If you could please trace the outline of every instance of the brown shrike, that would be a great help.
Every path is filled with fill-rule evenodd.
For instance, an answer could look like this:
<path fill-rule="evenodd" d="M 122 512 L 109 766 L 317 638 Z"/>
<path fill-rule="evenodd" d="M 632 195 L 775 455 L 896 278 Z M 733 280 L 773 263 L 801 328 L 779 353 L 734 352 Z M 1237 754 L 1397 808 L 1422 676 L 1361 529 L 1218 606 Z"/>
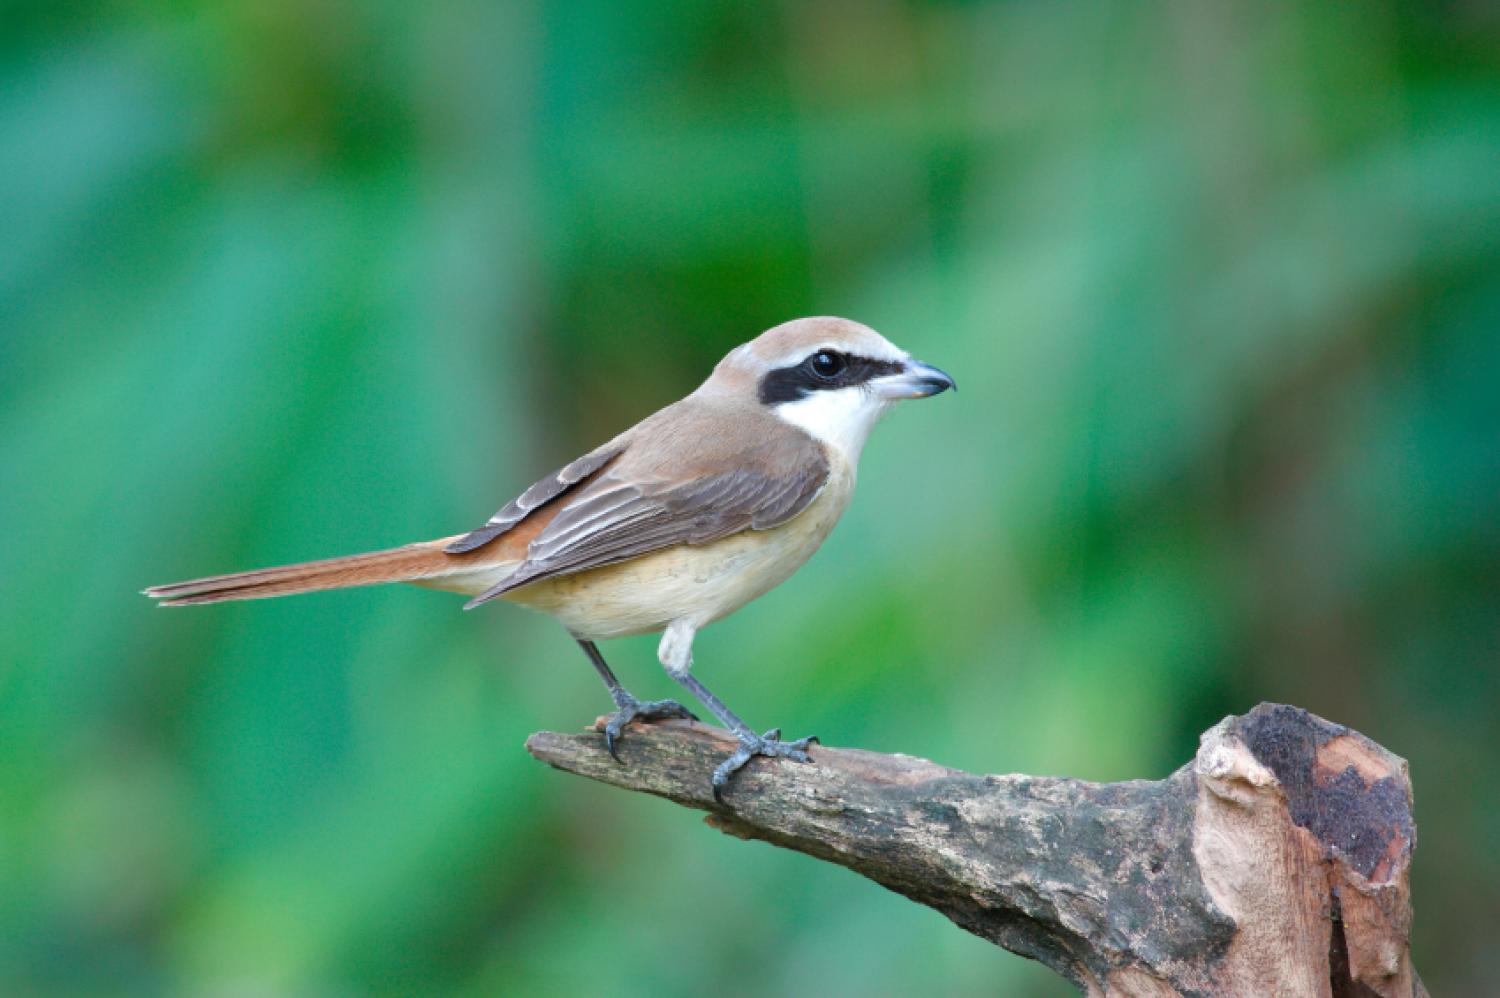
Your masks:
<path fill-rule="evenodd" d="M 469 595 L 466 609 L 499 598 L 543 611 L 558 620 L 579 643 L 607 686 L 616 706 L 605 731 L 609 752 L 629 721 L 693 716 L 676 701 L 640 702 L 622 687 L 594 644 L 603 639 L 663 631 L 658 657 L 667 672 L 738 736 L 739 748 L 712 775 L 716 797 L 733 774 L 757 754 L 807 761 L 810 738 L 782 742 L 778 729 L 758 736 L 690 673 L 694 634 L 788 579 L 824 541 L 850 501 L 860 452 L 872 427 L 896 400 L 931 396 L 955 385 L 948 374 L 915 360 L 874 331 L 849 319 L 801 318 L 776 327 L 728 353 L 700 388 L 531 486 L 476 531 L 378 552 L 224 575 L 150 588 L 144 593 L 170 606 L 259 598 L 378 583 L 402 582 Z"/>

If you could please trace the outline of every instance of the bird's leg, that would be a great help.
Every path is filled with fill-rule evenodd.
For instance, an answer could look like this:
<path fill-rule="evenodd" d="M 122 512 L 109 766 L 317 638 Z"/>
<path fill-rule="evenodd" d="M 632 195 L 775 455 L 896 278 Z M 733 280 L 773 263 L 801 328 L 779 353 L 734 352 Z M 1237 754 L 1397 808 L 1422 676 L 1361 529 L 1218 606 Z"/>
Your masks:
<path fill-rule="evenodd" d="M 696 716 L 675 700 L 639 701 L 624 688 L 605 661 L 596 644 L 592 641 L 576 639 L 605 683 L 617 709 L 609 718 L 604 731 L 607 749 L 617 762 L 620 760 L 614 744 L 621 735 L 625 726 L 635 719 L 649 721 L 672 718 L 697 720 Z"/>
<path fill-rule="evenodd" d="M 800 762 L 812 762 L 807 748 L 820 740 L 815 735 L 783 743 L 779 727 L 758 736 L 714 694 L 690 673 L 693 630 L 690 626 L 673 623 L 664 634 L 659 651 L 659 656 L 668 674 L 685 688 L 735 735 L 739 743 L 735 752 L 715 769 L 711 780 L 714 797 L 722 803 L 722 792 L 732 776 L 757 755 L 786 758 Z"/>
<path fill-rule="evenodd" d="M 736 751 L 715 769 L 712 778 L 713 791 L 716 799 L 722 801 L 722 792 L 732 776 L 755 756 L 781 757 L 800 762 L 812 762 L 806 748 L 819 741 L 815 735 L 783 743 L 779 728 L 768 731 L 763 735 L 757 735 L 698 680 L 687 671 L 680 674 L 673 674 L 673 678 L 686 688 L 735 734 L 739 741 Z"/>

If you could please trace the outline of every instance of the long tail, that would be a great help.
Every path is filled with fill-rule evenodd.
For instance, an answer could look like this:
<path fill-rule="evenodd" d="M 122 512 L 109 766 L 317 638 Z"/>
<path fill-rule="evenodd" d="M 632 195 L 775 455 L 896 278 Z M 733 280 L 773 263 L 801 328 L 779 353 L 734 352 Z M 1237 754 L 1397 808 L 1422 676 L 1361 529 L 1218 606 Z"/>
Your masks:
<path fill-rule="evenodd" d="M 272 597 L 332 589 L 395 582 L 408 582 L 470 594 L 481 591 L 514 564 L 481 551 L 458 555 L 446 554 L 443 548 L 457 538 L 452 537 L 369 553 L 221 575 L 148 588 L 143 595 L 160 600 L 162 606 L 178 606 Z"/>

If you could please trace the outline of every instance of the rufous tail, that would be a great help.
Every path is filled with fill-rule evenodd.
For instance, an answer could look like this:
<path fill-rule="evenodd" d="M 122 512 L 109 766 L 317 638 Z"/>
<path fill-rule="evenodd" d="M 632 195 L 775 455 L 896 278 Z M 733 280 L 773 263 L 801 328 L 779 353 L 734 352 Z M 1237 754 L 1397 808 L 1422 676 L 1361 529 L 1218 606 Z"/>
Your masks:
<path fill-rule="evenodd" d="M 458 555 L 445 554 L 443 548 L 456 538 L 452 537 L 357 555 L 226 574 L 148 588 L 143 594 L 161 601 L 161 606 L 178 606 L 263 598 L 333 589 L 396 582 L 408 582 L 464 592 L 473 587 L 464 583 L 476 575 L 494 575 L 496 558 L 481 551 Z"/>

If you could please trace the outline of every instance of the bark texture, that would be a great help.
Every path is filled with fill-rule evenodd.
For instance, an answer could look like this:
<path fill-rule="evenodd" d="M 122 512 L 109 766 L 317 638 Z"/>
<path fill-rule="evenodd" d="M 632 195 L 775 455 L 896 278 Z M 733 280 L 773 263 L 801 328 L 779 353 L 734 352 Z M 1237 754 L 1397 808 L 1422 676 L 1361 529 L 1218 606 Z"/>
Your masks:
<path fill-rule="evenodd" d="M 734 746 L 728 733 L 686 721 L 634 726 L 618 744 L 623 764 L 609 757 L 599 733 L 535 733 L 527 751 L 553 767 L 711 812 L 707 823 L 733 836 L 765 841 L 842 865 L 951 918 L 957 925 L 1013 952 L 1041 961 L 1093 996 L 1264 995 L 1406 998 L 1427 995 L 1411 965 L 1408 870 L 1416 838 L 1406 762 L 1363 736 L 1294 707 L 1263 704 L 1244 716 L 1227 718 L 1204 734 L 1196 758 L 1164 780 L 1099 784 L 1064 778 L 970 774 L 911 757 L 815 746 L 812 765 L 758 758 L 736 776 L 720 805 L 710 792 L 709 773 Z"/>

